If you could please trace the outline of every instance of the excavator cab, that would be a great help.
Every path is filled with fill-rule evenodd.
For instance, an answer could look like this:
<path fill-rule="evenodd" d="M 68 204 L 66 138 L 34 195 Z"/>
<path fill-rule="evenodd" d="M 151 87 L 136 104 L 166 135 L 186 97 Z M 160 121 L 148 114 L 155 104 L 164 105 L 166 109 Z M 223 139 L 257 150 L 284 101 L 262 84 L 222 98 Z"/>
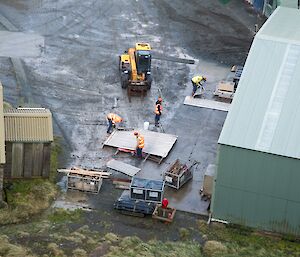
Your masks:
<path fill-rule="evenodd" d="M 151 71 L 151 60 L 150 45 L 145 43 L 137 43 L 136 45 L 136 49 L 135 56 L 136 54 L 137 72 L 139 74 L 146 73 Z"/>
<path fill-rule="evenodd" d="M 126 51 L 120 56 L 120 60 L 121 82 L 122 88 L 126 88 L 129 86 L 142 86 L 146 86 L 149 90 L 152 82 L 151 69 L 151 49 L 150 44 L 146 43 L 136 43 L 135 48 L 130 48 Z"/>

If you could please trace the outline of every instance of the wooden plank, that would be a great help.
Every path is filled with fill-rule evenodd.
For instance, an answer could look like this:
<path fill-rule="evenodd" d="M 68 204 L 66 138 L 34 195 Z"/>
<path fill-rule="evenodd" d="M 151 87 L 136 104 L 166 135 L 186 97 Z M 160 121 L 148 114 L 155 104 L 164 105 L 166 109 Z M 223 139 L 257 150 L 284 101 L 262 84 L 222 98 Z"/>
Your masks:
<path fill-rule="evenodd" d="M 11 178 L 12 166 L 12 143 L 10 142 L 5 142 L 6 161 L 6 162 L 4 166 L 4 178 Z"/>
<path fill-rule="evenodd" d="M 123 162 L 112 159 L 106 163 L 107 168 L 109 168 L 120 172 L 132 177 L 138 173 L 141 169 Z"/>
<path fill-rule="evenodd" d="M 42 171 L 43 153 L 43 144 L 41 143 L 34 143 L 33 146 L 33 163 L 32 176 L 34 177 L 38 177 L 42 176 Z"/>
<path fill-rule="evenodd" d="M 130 186 L 130 182 L 118 181 L 113 181 L 113 184 L 116 185 Z"/>
<path fill-rule="evenodd" d="M 71 174 L 76 174 L 80 175 L 93 176 L 99 177 L 108 178 L 111 173 L 102 171 L 102 172 L 97 171 L 93 171 L 87 170 L 77 168 L 75 169 L 58 169 L 57 171 L 59 172 Z"/>
<path fill-rule="evenodd" d="M 194 98 L 190 96 L 186 96 L 184 103 L 185 105 L 189 105 L 198 107 L 211 109 L 223 111 L 228 112 L 230 107 L 230 104 L 228 103 L 221 102 L 205 99 L 198 98 Z"/>
<path fill-rule="evenodd" d="M 23 177 L 23 160 L 24 148 L 24 144 L 22 143 L 13 143 L 12 148 L 12 178 L 19 178 Z"/>
<path fill-rule="evenodd" d="M 117 189 L 128 190 L 130 189 L 130 185 L 126 186 L 128 185 L 115 185 L 116 190 Z"/>
<path fill-rule="evenodd" d="M 177 136 L 175 135 L 168 134 L 150 131 L 148 130 L 137 130 L 144 136 L 145 140 L 145 146 L 143 150 L 144 153 L 161 157 L 165 158 L 168 154 L 177 140 Z M 108 139 L 104 143 L 104 145 L 131 150 L 135 150 L 136 146 L 136 138 L 133 134 L 133 131 L 114 131 Z"/>
<path fill-rule="evenodd" d="M 51 143 L 45 143 L 43 149 L 43 155 L 42 172 L 42 177 L 49 177 L 50 171 L 51 155 Z"/>
<path fill-rule="evenodd" d="M 33 144 L 31 143 L 27 143 L 25 144 L 24 145 L 24 176 L 25 178 L 29 178 L 32 177 L 33 161 Z"/>

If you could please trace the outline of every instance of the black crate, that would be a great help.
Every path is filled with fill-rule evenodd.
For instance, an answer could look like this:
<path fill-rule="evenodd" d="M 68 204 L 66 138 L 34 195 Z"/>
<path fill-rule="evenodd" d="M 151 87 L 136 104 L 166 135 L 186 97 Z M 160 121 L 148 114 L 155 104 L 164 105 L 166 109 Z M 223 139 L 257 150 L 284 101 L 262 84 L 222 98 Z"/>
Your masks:
<path fill-rule="evenodd" d="M 162 201 L 164 190 L 164 181 L 152 180 L 140 178 L 133 177 L 130 187 L 130 197 L 133 199 L 142 200 L 150 202 L 154 202 L 159 203 Z"/>

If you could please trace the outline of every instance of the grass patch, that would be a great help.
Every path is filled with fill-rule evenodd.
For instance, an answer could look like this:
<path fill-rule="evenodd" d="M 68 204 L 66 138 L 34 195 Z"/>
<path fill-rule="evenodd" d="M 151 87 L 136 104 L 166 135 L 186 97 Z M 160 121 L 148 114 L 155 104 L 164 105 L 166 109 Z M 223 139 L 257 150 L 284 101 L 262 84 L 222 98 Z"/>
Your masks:
<path fill-rule="evenodd" d="M 58 164 L 58 156 L 61 151 L 58 138 L 55 138 L 52 146 L 51 153 L 51 160 L 50 179 L 25 179 L 15 180 L 12 182 L 5 182 L 4 187 L 5 187 L 6 197 L 8 207 L 0 209 L 0 225 L 10 224 L 22 222 L 27 221 L 34 215 L 39 213 L 48 208 L 53 200 L 57 195 L 58 189 L 54 182 L 55 182 L 56 172 Z"/>
<path fill-rule="evenodd" d="M 253 230 L 245 227 L 213 223 L 208 226 L 204 220 L 199 220 L 198 225 L 201 233 L 204 234 L 207 240 L 213 240 L 221 242 L 225 246 L 227 247 L 227 253 L 221 253 L 210 251 L 210 256 L 218 257 L 219 256 L 227 257 L 236 256 L 253 256 L 262 257 L 267 256 L 271 257 L 294 256 L 300 256 L 300 244 L 295 242 L 291 242 L 278 237 L 273 237 L 260 234 Z"/>
<path fill-rule="evenodd" d="M 122 256 L 131 257 L 139 256 L 148 257 L 153 257 L 157 256 L 164 257 L 188 257 L 193 256 L 202 257 L 200 245 L 191 241 L 181 242 L 163 242 L 155 240 L 152 240 L 146 243 L 142 241 L 136 237 L 126 237 L 119 240 L 117 244 L 111 245 L 108 252 L 105 256 L 110 257 L 124 257 Z"/>
<path fill-rule="evenodd" d="M 57 209 L 55 209 L 53 213 L 51 213 L 48 217 L 49 221 L 53 223 L 62 223 L 75 222 L 79 222 L 81 221 L 83 216 L 82 217 L 83 212 L 81 209 L 77 209 L 73 211 L 72 211 L 59 208 Z"/>
<path fill-rule="evenodd" d="M 17 257 L 24 256 L 24 257 L 28 256 L 33 256 L 28 249 L 25 248 L 19 245 L 17 245 L 10 243 L 8 237 L 7 237 L 4 235 L 0 235 L 0 256 L 4 256 Z"/>

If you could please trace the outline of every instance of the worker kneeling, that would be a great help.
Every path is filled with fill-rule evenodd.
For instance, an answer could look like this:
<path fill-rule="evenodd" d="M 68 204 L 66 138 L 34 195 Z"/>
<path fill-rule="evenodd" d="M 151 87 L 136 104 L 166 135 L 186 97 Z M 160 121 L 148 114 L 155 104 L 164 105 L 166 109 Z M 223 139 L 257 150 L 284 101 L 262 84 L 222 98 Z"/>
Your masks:
<path fill-rule="evenodd" d="M 115 129 L 116 123 L 119 123 L 123 121 L 123 119 L 119 116 L 118 115 L 113 113 L 109 113 L 107 116 L 108 126 L 107 133 L 111 133 L 111 131 L 114 126 Z"/>
<path fill-rule="evenodd" d="M 136 137 L 137 142 L 136 147 L 136 154 L 138 158 L 142 158 L 142 151 L 144 147 L 144 136 L 143 136 L 139 133 L 136 131 L 135 130 L 134 134 Z"/>
<path fill-rule="evenodd" d="M 205 81 L 206 83 L 206 77 L 202 76 L 194 76 L 191 81 L 193 86 L 192 97 L 194 97 L 196 93 L 197 89 L 200 89 L 200 93 L 201 95 L 204 91 L 204 87 L 203 85 Z"/>

